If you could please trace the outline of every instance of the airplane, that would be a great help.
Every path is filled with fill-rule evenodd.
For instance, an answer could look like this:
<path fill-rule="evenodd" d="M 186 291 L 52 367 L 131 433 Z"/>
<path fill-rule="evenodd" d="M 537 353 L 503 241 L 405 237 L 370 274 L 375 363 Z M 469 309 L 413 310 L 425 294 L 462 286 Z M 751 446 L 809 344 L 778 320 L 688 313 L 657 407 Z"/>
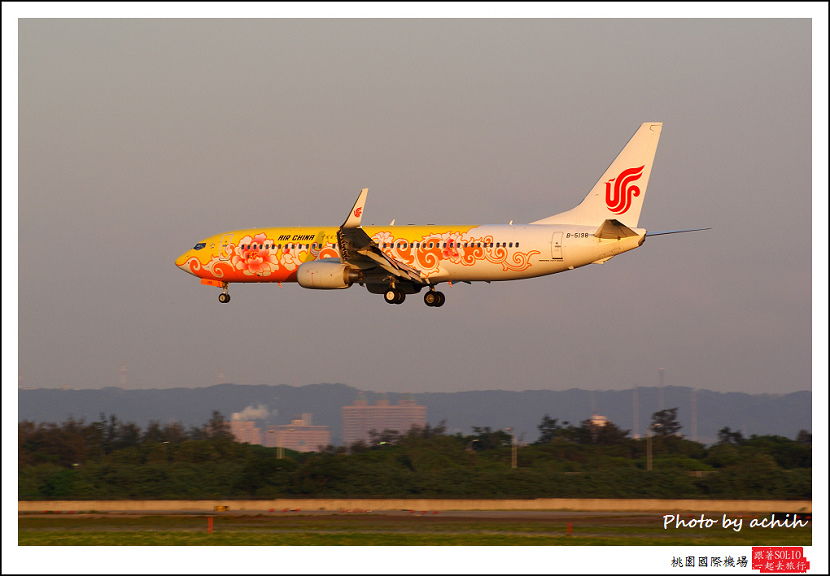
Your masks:
<path fill-rule="evenodd" d="M 276 283 L 295 282 L 304 288 L 321 290 L 344 289 L 358 283 L 374 294 L 382 294 L 389 304 L 401 304 L 407 295 L 425 290 L 424 301 L 428 307 L 442 307 L 446 295 L 435 288 L 440 284 L 504 281 L 544 276 L 570 270 L 594 263 L 602 264 L 618 255 L 641 246 L 648 236 L 707 230 L 703 228 L 650 233 L 637 227 L 662 126 L 661 122 L 643 123 L 580 204 L 571 210 L 523 225 L 431 225 L 381 226 L 361 226 L 368 188 L 362 189 L 350 213 L 341 226 L 255 228 L 231 231 L 207 237 L 176 259 L 175 266 L 201 279 L 202 284 L 223 288 L 218 300 L 224 304 L 230 302 L 229 284 L 236 282 Z"/>

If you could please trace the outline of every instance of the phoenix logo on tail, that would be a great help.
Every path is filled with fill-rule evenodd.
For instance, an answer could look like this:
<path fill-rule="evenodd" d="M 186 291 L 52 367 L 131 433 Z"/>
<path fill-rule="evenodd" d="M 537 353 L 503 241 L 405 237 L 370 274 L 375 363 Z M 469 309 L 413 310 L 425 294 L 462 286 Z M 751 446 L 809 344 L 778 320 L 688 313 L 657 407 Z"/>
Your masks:
<path fill-rule="evenodd" d="M 639 247 L 647 236 L 689 231 L 649 232 L 637 226 L 661 130 L 663 123 L 649 122 L 641 126 L 578 207 L 525 225 L 501 225 L 393 226 L 361 226 L 368 189 L 363 188 L 345 222 L 339 226 L 254 228 L 227 232 L 204 239 L 176 259 L 177 267 L 201 279 L 202 284 L 223 288 L 218 300 L 229 303 L 228 284 L 235 282 L 295 282 L 307 289 L 343 289 L 358 284 L 375 294 L 382 294 L 389 304 L 401 304 L 407 295 L 426 290 L 423 301 L 430 307 L 442 307 L 446 297 L 435 288 L 440 284 L 502 281 L 543 276 L 606 261 L 619 254 Z"/>
<path fill-rule="evenodd" d="M 631 207 L 632 201 L 632 197 L 637 197 L 640 193 L 640 189 L 636 186 L 630 184 L 641 177 L 644 166 L 638 168 L 632 168 L 625 170 L 616 177 L 606 182 L 606 203 L 610 211 L 616 214 L 624 214 Z M 615 181 L 612 192 L 611 181 Z"/>

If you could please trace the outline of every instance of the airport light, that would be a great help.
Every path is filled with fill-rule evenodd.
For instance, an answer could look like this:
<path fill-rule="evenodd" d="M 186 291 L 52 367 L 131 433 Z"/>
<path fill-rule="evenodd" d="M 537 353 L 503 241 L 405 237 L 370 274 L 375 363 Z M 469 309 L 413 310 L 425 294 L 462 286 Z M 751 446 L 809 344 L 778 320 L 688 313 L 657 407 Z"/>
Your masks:
<path fill-rule="evenodd" d="M 517 469 L 517 445 L 516 441 L 515 430 L 511 427 L 504 429 L 512 434 L 511 440 L 512 446 L 512 469 Z"/>
<path fill-rule="evenodd" d="M 283 435 L 286 430 L 269 430 L 268 433 L 272 433 L 276 434 L 277 444 L 277 459 L 284 459 L 284 439 Z M 288 432 L 292 432 L 296 429 L 291 428 L 286 431 Z"/>
<path fill-rule="evenodd" d="M 653 423 L 648 427 L 647 432 L 647 471 L 652 471 L 652 439 L 653 429 L 662 425 L 659 423 Z"/>
<path fill-rule="evenodd" d="M 280 443 L 281 436 L 279 431 L 273 430 L 266 431 L 270 434 L 276 434 L 277 443 L 276 458 L 280 460 L 283 456 L 281 452 L 282 450 L 281 441 Z"/>

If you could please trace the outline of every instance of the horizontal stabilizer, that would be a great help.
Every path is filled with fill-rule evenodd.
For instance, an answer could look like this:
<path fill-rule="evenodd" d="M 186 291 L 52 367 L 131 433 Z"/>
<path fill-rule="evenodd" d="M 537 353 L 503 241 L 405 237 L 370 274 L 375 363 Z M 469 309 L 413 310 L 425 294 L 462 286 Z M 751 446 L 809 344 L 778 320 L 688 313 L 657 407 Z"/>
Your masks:
<path fill-rule="evenodd" d="M 600 226 L 595 233 L 594 236 L 601 239 L 610 239 L 617 240 L 628 237 L 634 236 L 638 236 L 638 234 L 615 219 L 606 219 Z"/>
<path fill-rule="evenodd" d="M 690 229 L 678 230 L 667 231 L 649 232 L 646 233 L 646 236 L 655 236 L 671 234 L 691 232 L 707 230 L 712 229 L 707 227 L 707 228 Z"/>

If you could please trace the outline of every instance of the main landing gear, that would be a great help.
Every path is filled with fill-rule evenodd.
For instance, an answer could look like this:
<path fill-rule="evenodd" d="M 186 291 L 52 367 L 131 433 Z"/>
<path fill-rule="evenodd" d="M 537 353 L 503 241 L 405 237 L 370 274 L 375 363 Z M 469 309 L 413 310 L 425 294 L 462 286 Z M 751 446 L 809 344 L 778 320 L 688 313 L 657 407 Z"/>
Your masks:
<path fill-rule="evenodd" d="M 405 300 L 406 294 L 404 291 L 396 287 L 389 287 L 384 293 L 384 298 L 387 303 L 392 304 L 400 304 Z M 424 296 L 424 301 L 427 306 L 432 307 L 439 307 L 443 305 L 445 301 L 445 295 L 441 292 L 430 289 Z"/>
<path fill-rule="evenodd" d="M 427 306 L 432 307 L 440 307 L 444 304 L 445 300 L 445 295 L 441 292 L 430 290 L 424 296 L 424 301 Z"/>
<path fill-rule="evenodd" d="M 387 303 L 394 304 L 400 304 L 404 301 L 406 296 L 404 292 L 396 288 L 390 288 L 384 293 L 384 297 Z"/>
<path fill-rule="evenodd" d="M 228 284 L 227 282 L 223 282 L 223 291 L 219 296 L 219 301 L 222 303 L 228 303 L 230 300 L 230 296 L 228 292 Z"/>

